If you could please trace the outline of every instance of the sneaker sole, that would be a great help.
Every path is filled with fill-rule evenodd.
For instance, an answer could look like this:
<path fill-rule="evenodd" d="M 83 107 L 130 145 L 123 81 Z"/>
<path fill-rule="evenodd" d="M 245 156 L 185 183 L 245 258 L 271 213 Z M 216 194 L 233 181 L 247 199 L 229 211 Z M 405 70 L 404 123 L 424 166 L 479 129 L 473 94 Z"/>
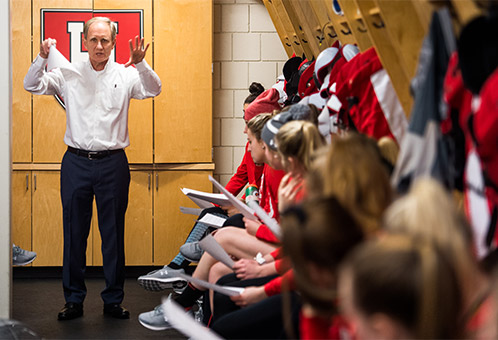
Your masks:
<path fill-rule="evenodd" d="M 182 280 L 171 281 L 167 282 L 158 281 L 157 279 L 151 280 L 153 279 L 138 279 L 138 282 L 140 286 L 146 290 L 151 291 L 161 291 L 169 289 L 181 289 L 187 285 L 186 281 Z"/>
<path fill-rule="evenodd" d="M 30 260 L 26 262 L 20 263 L 13 263 L 13 265 L 18 266 L 22 266 L 32 263 L 36 258 L 36 256 Z"/>
<path fill-rule="evenodd" d="M 197 258 L 195 259 L 191 257 L 186 256 L 183 254 L 181 255 L 187 260 L 191 262 L 198 263 L 200 260 L 200 258 Z"/>
<path fill-rule="evenodd" d="M 171 328 L 171 326 L 162 326 L 164 327 L 152 326 L 150 325 L 145 323 L 139 319 L 140 320 L 138 320 L 141 325 L 146 328 L 155 331 L 159 331 L 166 330 Z"/>

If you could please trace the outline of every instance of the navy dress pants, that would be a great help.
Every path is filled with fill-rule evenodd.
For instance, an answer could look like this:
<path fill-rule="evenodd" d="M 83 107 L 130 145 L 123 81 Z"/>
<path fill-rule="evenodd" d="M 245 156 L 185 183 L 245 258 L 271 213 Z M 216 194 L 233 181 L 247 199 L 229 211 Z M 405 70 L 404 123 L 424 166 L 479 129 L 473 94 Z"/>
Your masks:
<path fill-rule="evenodd" d="M 92 215 L 92 207 L 94 196 L 96 201 L 99 227 L 102 243 L 103 266 L 106 288 L 100 293 L 105 304 L 121 303 L 124 296 L 123 288 L 125 276 L 124 233 L 125 213 L 127 208 L 130 178 L 128 162 L 125 152 L 117 152 L 100 159 L 91 159 L 67 151 L 63 158 L 61 168 L 61 196 L 63 208 L 64 251 L 63 258 L 63 289 L 66 302 L 83 303 L 86 295 L 86 288 L 84 280 L 86 265 L 86 250 Z"/>

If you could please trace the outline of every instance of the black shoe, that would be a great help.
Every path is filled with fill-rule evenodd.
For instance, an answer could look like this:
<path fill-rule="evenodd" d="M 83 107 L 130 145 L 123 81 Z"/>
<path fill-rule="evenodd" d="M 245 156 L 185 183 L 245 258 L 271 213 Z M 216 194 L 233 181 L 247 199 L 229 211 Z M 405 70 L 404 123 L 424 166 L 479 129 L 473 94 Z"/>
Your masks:
<path fill-rule="evenodd" d="M 119 304 L 104 304 L 104 314 L 118 319 L 129 319 L 130 315 L 129 311 L 125 308 L 123 307 Z"/>
<path fill-rule="evenodd" d="M 65 305 L 58 314 L 58 320 L 69 320 L 77 318 L 83 316 L 83 305 L 79 303 L 75 303 L 69 302 L 65 304 Z"/>

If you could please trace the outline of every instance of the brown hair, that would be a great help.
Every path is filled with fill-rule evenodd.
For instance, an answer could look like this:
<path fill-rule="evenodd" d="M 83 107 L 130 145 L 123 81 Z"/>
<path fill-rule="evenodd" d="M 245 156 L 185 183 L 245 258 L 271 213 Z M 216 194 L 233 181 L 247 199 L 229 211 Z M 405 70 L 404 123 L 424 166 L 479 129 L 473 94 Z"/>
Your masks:
<path fill-rule="evenodd" d="M 323 191 L 325 195 L 333 195 L 347 208 L 357 221 L 368 232 L 373 232 L 379 229 L 381 216 L 390 203 L 393 195 L 387 171 L 382 163 L 379 151 L 375 141 L 363 135 L 355 134 L 348 134 L 347 136 L 333 138 L 325 166 L 322 170 L 323 182 Z"/>
<path fill-rule="evenodd" d="M 462 326 L 459 320 L 462 305 L 461 294 L 454 268 L 444 255 L 435 244 L 421 240 L 415 240 L 406 236 L 396 235 L 388 235 L 380 239 L 367 242 L 354 251 L 345 263 L 341 270 L 341 274 L 350 273 L 352 278 L 352 293 L 353 305 L 367 316 L 382 313 L 401 323 L 411 336 L 422 339 L 437 339 L 456 338 L 462 335 Z"/>
<path fill-rule="evenodd" d="M 363 240 L 363 232 L 350 215 L 334 197 L 312 199 L 305 202 L 302 207 L 292 207 L 283 214 L 281 221 L 283 233 L 282 242 L 284 252 L 289 255 L 293 265 L 297 285 L 304 299 L 322 312 L 331 315 L 335 310 L 336 287 L 323 287 L 312 281 L 309 271 L 310 262 L 318 267 L 335 275 L 339 264 L 351 250 Z"/>
<path fill-rule="evenodd" d="M 279 130 L 275 137 L 278 150 L 282 157 L 282 161 L 285 167 L 287 161 L 287 157 L 295 157 L 303 166 L 307 171 L 311 165 L 311 156 L 313 152 L 324 145 L 325 143 L 316 126 L 309 122 L 303 121 L 292 121 L 283 125 Z"/>
<path fill-rule="evenodd" d="M 259 95 L 265 91 L 265 89 L 263 85 L 257 82 L 252 82 L 250 86 L 249 85 L 249 90 L 250 94 L 248 95 L 244 101 L 244 104 L 249 104 L 253 102 Z"/>
<path fill-rule="evenodd" d="M 407 234 L 413 237 L 435 242 L 447 255 L 448 259 L 453 262 L 457 274 L 458 280 L 464 294 L 466 308 L 472 308 L 476 294 L 482 293 L 482 289 L 487 289 L 483 275 L 478 268 L 476 260 L 472 252 L 473 246 L 473 240 L 471 230 L 464 217 L 458 210 L 454 200 L 438 181 L 428 178 L 422 178 L 414 182 L 411 187 L 409 193 L 395 201 L 386 211 L 383 221 L 383 226 L 386 231 L 392 234 Z"/>
<path fill-rule="evenodd" d="M 261 140 L 261 132 L 264 126 L 274 115 L 273 113 L 264 113 L 257 115 L 247 122 L 247 127 L 251 132 L 257 139 L 258 141 Z"/>

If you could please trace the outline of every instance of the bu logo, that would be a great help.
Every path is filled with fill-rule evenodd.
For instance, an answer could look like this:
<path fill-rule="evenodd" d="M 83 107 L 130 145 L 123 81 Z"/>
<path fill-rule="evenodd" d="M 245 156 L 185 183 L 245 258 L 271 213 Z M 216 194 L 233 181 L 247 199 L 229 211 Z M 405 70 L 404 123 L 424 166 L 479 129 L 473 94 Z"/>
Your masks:
<path fill-rule="evenodd" d="M 143 10 L 85 10 L 63 9 L 41 9 L 41 41 L 50 38 L 56 39 L 57 43 L 57 48 L 69 61 L 74 62 L 84 61 L 88 60 L 88 53 L 83 44 L 83 33 L 84 23 L 94 16 L 101 16 L 110 18 L 116 27 L 117 31 L 116 45 L 111 54 L 110 59 L 116 62 L 123 64 L 129 60 L 129 40 L 136 36 L 143 37 Z M 57 101 L 65 108 L 62 98 L 56 95 Z"/>

